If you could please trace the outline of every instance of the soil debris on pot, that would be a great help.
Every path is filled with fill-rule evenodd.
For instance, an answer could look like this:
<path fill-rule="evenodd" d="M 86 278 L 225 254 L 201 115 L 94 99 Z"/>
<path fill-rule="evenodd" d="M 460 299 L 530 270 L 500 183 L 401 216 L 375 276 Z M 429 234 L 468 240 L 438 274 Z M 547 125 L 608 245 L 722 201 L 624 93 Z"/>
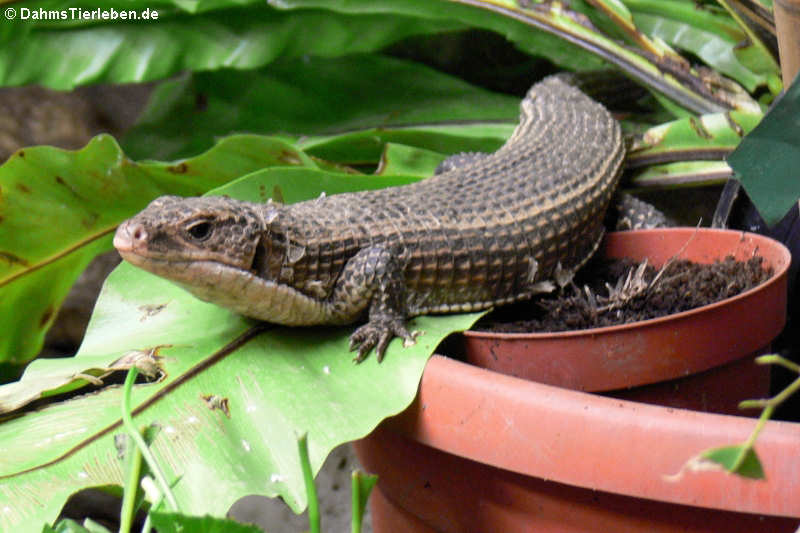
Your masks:
<path fill-rule="evenodd" d="M 638 263 L 630 259 L 597 258 L 589 262 L 576 276 L 572 283 L 555 293 L 495 310 L 480 321 L 473 329 L 502 333 L 557 332 L 620 325 L 660 317 L 696 308 L 731 297 L 757 286 L 772 276 L 772 269 L 763 269 L 763 257 L 755 256 L 746 261 L 738 261 L 730 256 L 710 264 L 704 264 L 683 260 L 673 260 L 659 270 L 646 262 Z"/>

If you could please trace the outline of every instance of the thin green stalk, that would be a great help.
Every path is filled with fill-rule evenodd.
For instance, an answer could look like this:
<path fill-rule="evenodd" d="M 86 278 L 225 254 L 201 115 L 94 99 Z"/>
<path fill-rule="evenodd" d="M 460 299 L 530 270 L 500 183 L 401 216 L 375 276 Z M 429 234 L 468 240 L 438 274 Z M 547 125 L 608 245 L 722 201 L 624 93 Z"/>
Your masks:
<path fill-rule="evenodd" d="M 165 497 L 168 505 L 172 511 L 179 512 L 179 507 L 170 487 L 159 465 L 143 438 L 134 425 L 131 415 L 130 400 L 130 395 L 132 387 L 138 374 L 138 370 L 134 365 L 129 371 L 126 378 L 123 390 L 122 407 L 122 422 L 124 427 L 142 454 L 144 459 L 159 485 L 161 490 Z"/>
<path fill-rule="evenodd" d="M 747 400 L 740 403 L 739 407 L 743 409 L 752 408 L 763 408 L 762 412 L 754 429 L 746 441 L 743 443 L 741 452 L 732 466 L 731 471 L 736 471 L 741 467 L 747 456 L 749 451 L 753 449 L 758 436 L 770 419 L 775 409 L 793 394 L 800 390 L 800 376 L 797 379 L 772 398 L 758 400 Z M 800 366 L 795 363 L 777 355 L 768 355 L 757 358 L 758 364 L 779 364 L 785 367 L 800 373 Z"/>
<path fill-rule="evenodd" d="M 740 402 L 739 407 L 743 409 L 756 408 L 776 408 L 793 394 L 799 390 L 800 390 L 800 376 L 797 379 L 775 396 L 771 398 L 759 400 L 747 400 Z"/>
<path fill-rule="evenodd" d="M 141 477 L 142 455 L 138 447 L 132 445 L 132 440 L 128 440 L 126 444 L 125 454 L 127 461 L 127 477 L 123 495 L 122 506 L 120 516 L 120 526 L 119 533 L 130 533 L 135 511 L 140 475 Z"/>
<path fill-rule="evenodd" d="M 371 491 L 377 481 L 377 476 L 373 475 L 365 474 L 355 469 L 351 474 L 351 510 L 352 514 L 351 525 L 351 533 L 361 533 L 363 518 L 368 498 Z"/>
<path fill-rule="evenodd" d="M 361 508 L 360 484 L 358 478 L 358 471 L 352 471 L 351 476 L 351 533 L 360 533 L 361 531 L 363 514 Z"/>
<path fill-rule="evenodd" d="M 318 500 L 308 453 L 308 449 L 307 434 L 304 434 L 298 438 L 298 449 L 304 482 L 307 494 L 309 527 L 310 533 L 321 533 L 320 517 Z"/>
<path fill-rule="evenodd" d="M 784 367 L 785 368 L 798 374 L 800 374 L 800 365 L 792 361 L 782 357 L 776 354 L 770 354 L 757 357 L 755 361 L 758 364 L 776 364 Z"/>

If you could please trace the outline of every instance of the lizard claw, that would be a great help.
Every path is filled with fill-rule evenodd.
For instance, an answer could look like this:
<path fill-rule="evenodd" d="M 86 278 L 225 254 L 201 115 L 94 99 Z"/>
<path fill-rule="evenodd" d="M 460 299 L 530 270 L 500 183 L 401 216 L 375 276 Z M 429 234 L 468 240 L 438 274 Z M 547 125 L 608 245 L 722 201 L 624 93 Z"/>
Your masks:
<path fill-rule="evenodd" d="M 383 319 L 373 320 L 361 326 L 351 335 L 349 348 L 351 352 L 357 349 L 358 353 L 353 360 L 357 363 L 362 362 L 373 348 L 375 348 L 379 364 L 382 360 L 389 343 L 395 336 L 403 338 L 405 347 L 413 345 L 418 332 L 408 332 L 402 320 L 394 319 Z"/>

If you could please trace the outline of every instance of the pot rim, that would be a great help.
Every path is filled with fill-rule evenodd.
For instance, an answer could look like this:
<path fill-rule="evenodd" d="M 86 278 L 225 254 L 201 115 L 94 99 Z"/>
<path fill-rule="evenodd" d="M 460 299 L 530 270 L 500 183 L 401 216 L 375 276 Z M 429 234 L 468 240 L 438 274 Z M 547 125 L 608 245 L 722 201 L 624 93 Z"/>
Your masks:
<path fill-rule="evenodd" d="M 548 340 L 571 339 L 578 337 L 592 337 L 611 334 L 626 330 L 635 330 L 654 327 L 667 323 L 712 313 L 721 307 L 733 304 L 739 301 L 750 297 L 753 293 L 763 290 L 779 282 L 781 277 L 786 275 L 791 262 L 791 253 L 782 243 L 769 237 L 745 231 L 713 228 L 702 228 L 677 227 L 673 228 L 658 228 L 607 233 L 606 237 L 623 233 L 634 234 L 655 234 L 669 232 L 694 233 L 698 232 L 703 233 L 738 234 L 742 240 L 746 237 L 772 244 L 780 251 L 780 260 L 772 276 L 766 281 L 759 285 L 737 295 L 709 304 L 689 310 L 660 317 L 624 324 L 587 329 L 556 332 L 509 333 L 474 330 L 466 330 L 462 332 L 463 336 L 484 339 L 519 340 Z"/>
<path fill-rule="evenodd" d="M 767 479 L 755 481 L 734 476 L 720 470 L 686 468 L 685 463 L 706 449 L 744 442 L 756 424 L 756 419 L 645 404 L 542 384 L 488 370 L 435 354 L 427 363 L 416 399 L 406 411 L 385 421 L 386 428 L 443 451 L 509 471 L 579 487 L 659 501 L 724 510 L 800 518 L 800 500 L 795 496 L 800 473 L 800 422 L 768 421 L 755 444 Z"/>

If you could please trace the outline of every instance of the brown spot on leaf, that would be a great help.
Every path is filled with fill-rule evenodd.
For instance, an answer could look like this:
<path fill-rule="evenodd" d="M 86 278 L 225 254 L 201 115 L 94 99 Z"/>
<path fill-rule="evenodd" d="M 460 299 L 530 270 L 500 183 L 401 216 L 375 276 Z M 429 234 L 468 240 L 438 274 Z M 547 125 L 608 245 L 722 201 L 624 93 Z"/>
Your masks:
<path fill-rule="evenodd" d="M 0 251 L 0 260 L 6 261 L 10 264 L 19 264 L 25 266 L 29 266 L 29 262 L 23 258 L 20 257 L 10 252 Z"/>
<path fill-rule="evenodd" d="M 281 203 L 285 203 L 284 197 L 282 191 L 282 190 L 279 185 L 275 185 L 273 188 L 272 195 L 272 200 L 275 202 Z"/>
<path fill-rule="evenodd" d="M 146 305 L 138 306 L 138 310 L 142 312 L 142 316 L 140 318 L 141 323 L 148 318 L 156 315 L 166 308 L 168 304 L 150 304 Z"/>
<path fill-rule="evenodd" d="M 707 130 L 700 120 L 692 116 L 693 117 L 689 117 L 689 123 L 691 127 L 695 132 L 700 137 L 704 139 L 712 139 L 713 135 Z"/>
<path fill-rule="evenodd" d="M 734 119 L 729 111 L 723 113 L 726 121 L 731 129 L 735 132 L 737 136 L 742 137 L 744 136 L 744 130 L 742 126 Z"/>
<path fill-rule="evenodd" d="M 278 159 L 282 162 L 291 165 L 301 165 L 302 161 L 296 152 L 292 152 L 284 150 L 280 153 Z"/>
<path fill-rule="evenodd" d="M 82 226 L 88 229 L 93 228 L 95 224 L 100 217 L 99 213 L 89 212 L 88 216 L 83 218 L 81 221 Z"/>
<path fill-rule="evenodd" d="M 54 315 L 55 311 L 54 306 L 53 308 L 52 304 L 46 308 L 39 321 L 39 327 L 44 327 L 50 322 Z"/>
<path fill-rule="evenodd" d="M 31 192 L 31 189 L 26 185 L 22 183 L 16 183 L 15 185 L 18 190 L 22 192 L 27 194 Z"/>
<path fill-rule="evenodd" d="M 170 172 L 177 174 L 184 174 L 188 172 L 188 164 L 185 162 L 181 162 L 180 164 L 168 166 L 167 169 Z"/>
<path fill-rule="evenodd" d="M 25 153 L 24 150 L 19 150 L 17 153 L 20 158 L 24 158 L 25 157 Z"/>
<path fill-rule="evenodd" d="M 224 413 L 226 417 L 230 418 L 229 401 L 227 397 L 222 397 L 215 395 L 201 395 L 201 399 L 205 402 L 207 407 L 212 410 L 219 409 Z"/>

